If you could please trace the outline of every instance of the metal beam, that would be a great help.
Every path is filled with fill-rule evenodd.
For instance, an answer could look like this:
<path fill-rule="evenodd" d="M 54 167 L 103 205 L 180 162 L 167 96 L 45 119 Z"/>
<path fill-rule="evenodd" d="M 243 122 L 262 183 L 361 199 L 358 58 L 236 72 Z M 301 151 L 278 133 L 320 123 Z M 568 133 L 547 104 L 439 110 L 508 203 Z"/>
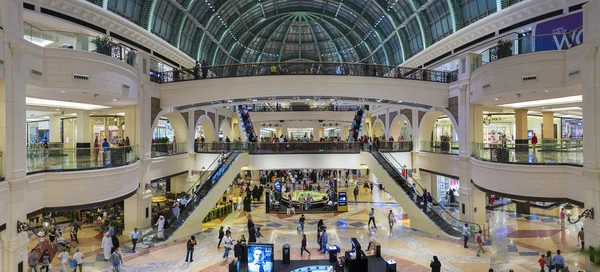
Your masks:
<path fill-rule="evenodd" d="M 289 27 L 288 28 L 283 38 L 282 45 L 280 49 L 280 52 L 278 58 L 278 62 L 281 62 L 281 59 L 288 35 L 291 29 L 291 25 L 293 25 L 293 22 L 298 18 L 297 14 L 292 20 Z"/>
<path fill-rule="evenodd" d="M 315 24 L 319 25 L 323 30 L 324 31 L 326 36 L 327 36 L 334 46 L 336 53 L 340 62 L 343 62 L 343 59 L 340 53 L 338 46 L 328 31 L 324 26 L 319 23 L 318 18 L 315 18 L 309 15 L 314 20 Z M 352 46 L 352 44 L 344 37 L 349 45 Z M 313 32 L 313 36 L 316 41 L 316 37 Z M 317 49 L 318 47 L 318 41 L 317 43 Z"/>
<path fill-rule="evenodd" d="M 319 42 L 316 37 L 315 32 L 309 19 L 305 17 L 305 21 L 306 21 L 310 32 L 311 32 L 316 47 L 319 60 L 321 63 L 322 59 L 321 52 L 319 46 Z M 341 56 L 337 50 L 336 51 L 340 62 L 342 62 Z M 330 41 L 333 43 L 335 42 L 334 41 Z M 335 44 L 334 43 L 334 48 L 335 48 Z"/>
<path fill-rule="evenodd" d="M 428 31 L 428 25 L 426 25 L 420 13 L 423 10 L 417 7 L 413 0 L 408 0 L 409 5 L 410 5 L 413 10 L 413 14 L 416 14 L 416 19 L 420 29 L 423 46 L 423 50 L 430 46 L 431 42 L 431 38 L 430 35 L 427 35 Z"/>
<path fill-rule="evenodd" d="M 179 11 L 175 22 L 173 28 L 174 29 L 176 30 L 172 36 L 171 40 L 171 44 L 172 44 L 179 49 L 180 43 L 181 38 L 186 19 L 185 14 L 183 11 Z M 185 0 L 183 6 L 185 9 L 188 13 L 193 5 L 197 0 Z"/>
<path fill-rule="evenodd" d="M 266 47 L 272 39 L 275 34 L 279 32 L 275 31 L 279 27 L 276 27 L 271 33 L 268 37 L 268 38 L 262 47 L 262 48 L 258 57 L 257 62 L 261 62 L 262 58 L 262 56 L 266 48 Z M 286 20 L 293 15 L 290 14 L 290 15 L 285 16 L 278 19 L 269 25 L 269 26 L 274 23 L 276 23 L 281 20 L 283 19 L 287 19 Z M 290 25 L 288 25 L 288 29 L 291 25 L 291 23 L 294 21 L 290 21 Z M 266 27 L 265 29 L 267 29 Z"/>
<path fill-rule="evenodd" d="M 302 17 L 304 16 L 299 16 L 298 19 L 299 19 L 298 28 L 298 39 L 299 37 L 298 46 L 298 53 L 299 59 L 302 59 L 302 52 L 301 54 L 302 48 L 302 31 L 301 27 Z"/>
<path fill-rule="evenodd" d="M 452 19 L 452 25 L 453 33 L 454 33 L 463 27 L 462 22 L 462 12 L 457 1 L 458 0 L 446 0 Z"/>
<path fill-rule="evenodd" d="M 144 4 L 142 10 L 142 15 L 141 19 L 140 26 L 150 32 L 152 32 L 152 26 L 154 18 L 154 13 L 156 6 L 156 4 L 157 0 L 147 0 Z"/>

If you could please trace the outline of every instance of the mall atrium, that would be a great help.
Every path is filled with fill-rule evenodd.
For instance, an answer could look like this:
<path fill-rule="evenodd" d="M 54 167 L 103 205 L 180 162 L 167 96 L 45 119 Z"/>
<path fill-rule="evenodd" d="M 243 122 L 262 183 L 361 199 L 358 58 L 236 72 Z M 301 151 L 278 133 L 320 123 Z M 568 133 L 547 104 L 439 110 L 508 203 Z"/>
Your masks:
<path fill-rule="evenodd" d="M 594 217 L 600 207 L 600 0 L 0 0 L 0 271 L 112 271 L 258 271 L 475 271 L 600 271 L 600 219 Z"/>

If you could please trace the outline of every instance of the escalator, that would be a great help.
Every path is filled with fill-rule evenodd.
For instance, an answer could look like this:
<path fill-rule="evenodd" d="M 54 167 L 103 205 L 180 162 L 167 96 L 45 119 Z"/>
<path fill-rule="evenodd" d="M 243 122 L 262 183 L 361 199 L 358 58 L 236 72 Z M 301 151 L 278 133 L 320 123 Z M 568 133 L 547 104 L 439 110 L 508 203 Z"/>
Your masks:
<path fill-rule="evenodd" d="M 245 160 L 239 157 L 248 155 L 239 151 L 234 151 L 219 157 L 207 168 L 210 169 L 215 165 L 214 170 L 205 175 L 208 171 L 203 173 L 197 181 L 186 193 L 191 196 L 187 205 L 180 213 L 179 222 L 168 222 L 164 230 L 164 239 L 157 239 L 158 230 L 156 225 L 152 225 L 152 230 L 143 235 L 140 242 L 150 247 L 158 243 L 170 240 L 180 239 L 201 231 L 203 219 L 206 217 L 212 208 L 219 200 L 224 191 L 228 188 L 243 165 Z"/>
<path fill-rule="evenodd" d="M 419 199 L 415 202 L 414 193 L 408 182 L 402 175 L 398 169 L 380 152 L 373 150 L 370 157 L 376 161 L 377 166 L 367 160 L 367 164 L 374 172 L 380 181 L 401 206 L 409 213 L 412 228 L 420 229 L 432 233 L 440 234 L 440 231 L 446 235 L 458 238 L 462 238 L 462 227 L 466 223 L 475 228 L 475 232 L 481 231 L 481 226 L 475 223 L 462 221 L 456 218 L 434 199 L 432 202 L 433 206 L 428 212 L 424 210 Z M 422 193 L 423 188 L 414 178 L 413 181 Z M 385 171 L 386 175 L 382 175 L 381 170 Z M 413 226 L 413 220 L 417 221 Z M 396 161 L 397 165 L 403 166 Z"/>

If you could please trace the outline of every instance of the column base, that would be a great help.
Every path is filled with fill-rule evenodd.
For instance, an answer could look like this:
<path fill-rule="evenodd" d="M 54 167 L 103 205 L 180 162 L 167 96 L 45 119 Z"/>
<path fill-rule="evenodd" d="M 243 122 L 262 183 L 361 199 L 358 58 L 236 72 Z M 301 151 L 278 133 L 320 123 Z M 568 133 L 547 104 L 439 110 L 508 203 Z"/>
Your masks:
<path fill-rule="evenodd" d="M 528 153 L 529 152 L 529 148 L 528 143 L 529 145 L 529 139 L 515 139 L 515 151 L 518 152 Z"/>

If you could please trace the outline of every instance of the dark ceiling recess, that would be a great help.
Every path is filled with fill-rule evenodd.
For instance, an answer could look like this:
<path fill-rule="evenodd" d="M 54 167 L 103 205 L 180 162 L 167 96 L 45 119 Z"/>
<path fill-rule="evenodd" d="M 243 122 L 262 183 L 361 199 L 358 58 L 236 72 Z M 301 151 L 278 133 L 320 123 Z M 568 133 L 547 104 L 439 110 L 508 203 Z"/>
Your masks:
<path fill-rule="evenodd" d="M 35 5 L 29 3 L 25 3 L 24 1 L 23 6 L 23 8 L 30 10 L 35 11 Z"/>
<path fill-rule="evenodd" d="M 579 10 L 581 10 L 583 5 L 587 3 L 588 2 L 585 2 L 583 3 L 569 7 L 568 11 L 571 12 Z"/>
<path fill-rule="evenodd" d="M 101 33 L 106 34 L 106 29 L 99 27 L 95 25 L 79 19 L 66 15 L 62 13 L 58 12 L 48 9 L 42 7 L 40 11 L 41 13 L 56 17 L 65 20 L 69 21 L 74 23 L 94 30 Z"/>
<path fill-rule="evenodd" d="M 528 25 L 532 24 L 536 22 L 551 18 L 557 16 L 564 14 L 562 9 L 553 12 L 551 12 L 532 18 L 512 25 L 503 29 L 499 30 L 499 34 L 502 34 L 509 31 Z"/>

